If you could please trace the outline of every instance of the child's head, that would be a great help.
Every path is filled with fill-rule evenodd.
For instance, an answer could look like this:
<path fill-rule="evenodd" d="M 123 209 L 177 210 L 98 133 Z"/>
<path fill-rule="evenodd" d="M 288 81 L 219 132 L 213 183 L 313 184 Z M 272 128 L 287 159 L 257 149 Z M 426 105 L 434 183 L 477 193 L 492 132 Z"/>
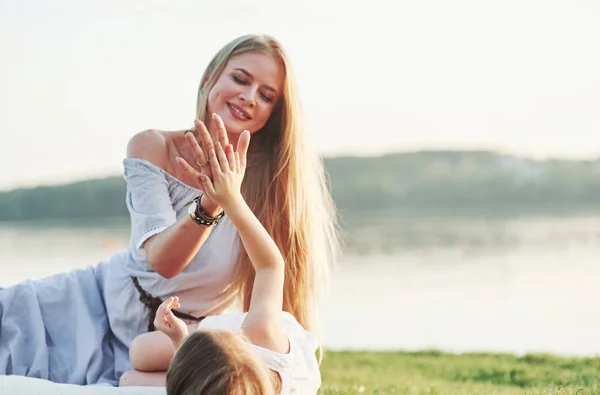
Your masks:
<path fill-rule="evenodd" d="M 167 373 L 166 384 L 168 395 L 267 395 L 274 394 L 274 386 L 270 378 L 271 373 L 262 360 L 253 353 L 241 336 L 227 330 L 218 330 L 213 329 L 192 332 L 176 352 Z"/>

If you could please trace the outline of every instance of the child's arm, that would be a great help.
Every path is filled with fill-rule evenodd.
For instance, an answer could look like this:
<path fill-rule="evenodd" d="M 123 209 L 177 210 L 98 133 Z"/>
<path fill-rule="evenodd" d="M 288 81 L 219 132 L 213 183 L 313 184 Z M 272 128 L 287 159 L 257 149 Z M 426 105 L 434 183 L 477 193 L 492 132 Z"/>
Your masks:
<path fill-rule="evenodd" d="M 158 308 L 155 316 L 154 325 L 160 331 L 154 331 L 138 335 L 133 341 L 129 348 L 129 354 L 132 365 L 135 370 L 145 372 L 166 371 L 175 352 L 188 334 L 190 330 L 195 330 L 198 324 L 192 324 L 188 326 L 181 320 L 173 315 L 171 308 L 179 308 L 178 297 L 171 297 L 163 302 Z"/>
<path fill-rule="evenodd" d="M 180 308 L 179 299 L 176 295 L 175 297 L 171 297 L 166 300 L 158 307 L 154 321 L 154 326 L 169 337 L 175 350 L 179 348 L 184 339 L 188 336 L 189 332 L 188 327 L 183 320 L 180 319 L 173 314 L 172 309 Z"/>
<path fill-rule="evenodd" d="M 237 230 L 256 272 L 248 314 L 242 326 L 242 330 L 254 344 L 279 352 L 286 353 L 289 349 L 289 344 L 282 327 L 281 316 L 283 301 L 284 267 L 283 258 L 276 244 L 246 203 L 241 195 L 240 189 L 246 165 L 245 152 L 235 154 L 231 145 L 224 148 L 217 142 L 215 151 L 209 152 L 209 159 L 213 176 L 213 182 L 207 177 L 202 177 L 205 191 L 209 198 L 221 206 Z M 249 139 L 249 132 L 243 132 L 239 139 Z"/>
<path fill-rule="evenodd" d="M 189 332 L 197 328 L 197 324 L 190 325 L 189 329 L 183 321 L 173 315 L 171 308 L 179 308 L 178 297 L 171 297 L 162 303 L 157 310 L 154 325 L 161 330 L 141 334 L 134 339 L 129 349 L 131 363 L 134 369 L 126 372 L 120 377 L 119 386 L 159 386 L 164 387 L 166 382 L 166 373 L 175 352 Z"/>
<path fill-rule="evenodd" d="M 287 353 L 289 349 L 288 339 L 283 332 L 281 315 L 283 302 L 284 268 L 283 258 L 275 243 L 244 201 L 242 200 L 228 215 L 237 229 L 243 244 L 255 269 L 255 275 L 249 311 L 241 328 L 253 343 L 277 352 Z"/>

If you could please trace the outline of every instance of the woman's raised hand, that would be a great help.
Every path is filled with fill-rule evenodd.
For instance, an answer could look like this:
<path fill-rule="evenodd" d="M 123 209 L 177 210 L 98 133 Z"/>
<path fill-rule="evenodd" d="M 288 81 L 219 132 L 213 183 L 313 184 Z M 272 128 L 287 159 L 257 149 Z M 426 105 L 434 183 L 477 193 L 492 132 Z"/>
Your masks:
<path fill-rule="evenodd" d="M 195 121 L 195 126 L 202 143 L 203 148 L 201 147 L 193 133 L 186 133 L 185 138 L 196 160 L 196 165 L 201 169 L 198 171 L 183 158 L 176 158 L 178 165 L 192 177 L 196 181 L 198 188 L 206 193 L 204 182 L 202 180 L 202 176 L 206 177 L 210 180 L 214 179 L 213 167 L 210 163 L 210 152 L 216 152 L 216 143 L 218 143 L 226 151 L 230 145 L 233 152 L 233 148 L 229 143 L 226 129 L 221 118 L 217 114 L 213 114 L 212 119 L 217 131 L 217 142 L 213 141 L 204 123 L 198 120 Z M 242 169 L 241 177 L 243 178 L 246 166 L 246 157 L 250 139 L 250 133 L 245 131 L 239 136 L 236 152 L 233 154 L 239 156 L 239 163 Z M 215 155 L 214 161 L 218 160 Z"/>

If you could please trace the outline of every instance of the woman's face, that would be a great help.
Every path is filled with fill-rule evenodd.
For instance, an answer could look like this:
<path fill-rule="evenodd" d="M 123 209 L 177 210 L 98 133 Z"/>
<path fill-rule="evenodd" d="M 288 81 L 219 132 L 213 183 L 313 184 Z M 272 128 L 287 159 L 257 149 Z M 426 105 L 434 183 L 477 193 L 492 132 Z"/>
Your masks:
<path fill-rule="evenodd" d="M 255 133 L 265 125 L 271 114 L 282 92 L 285 75 L 284 65 L 267 54 L 259 52 L 249 52 L 230 58 L 221 74 L 210 91 L 208 98 L 208 114 L 217 113 L 222 119 L 229 135 L 238 135 L 245 130 Z"/>

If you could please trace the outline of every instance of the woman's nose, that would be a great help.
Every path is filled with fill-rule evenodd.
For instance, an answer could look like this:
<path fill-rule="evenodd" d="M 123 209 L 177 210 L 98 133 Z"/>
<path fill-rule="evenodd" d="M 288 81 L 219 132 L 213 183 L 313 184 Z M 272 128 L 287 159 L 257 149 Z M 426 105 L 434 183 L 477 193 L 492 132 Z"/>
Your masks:
<path fill-rule="evenodd" d="M 254 106 L 256 102 L 255 98 L 258 92 L 255 88 L 250 87 L 250 88 L 242 90 L 240 93 L 240 99 L 245 102 L 250 106 Z"/>

